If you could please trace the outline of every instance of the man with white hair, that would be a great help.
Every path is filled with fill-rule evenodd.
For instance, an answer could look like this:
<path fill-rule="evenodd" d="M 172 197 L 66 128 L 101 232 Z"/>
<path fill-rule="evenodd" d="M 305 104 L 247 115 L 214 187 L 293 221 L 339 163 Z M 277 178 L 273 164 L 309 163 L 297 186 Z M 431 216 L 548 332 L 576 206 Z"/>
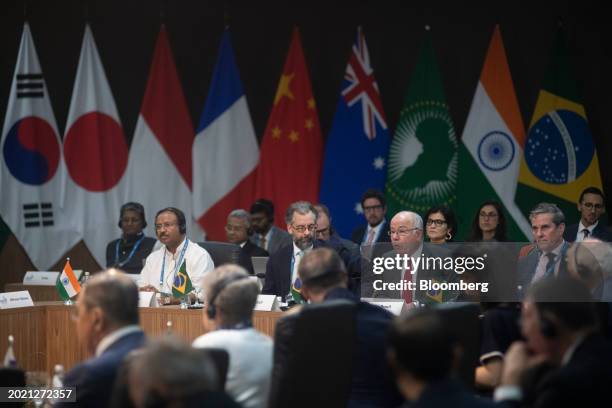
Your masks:
<path fill-rule="evenodd" d="M 208 332 L 194 340 L 193 346 L 197 348 L 218 348 L 226 350 L 229 355 L 229 366 L 226 387 L 226 392 L 245 408 L 267 407 L 270 384 L 270 375 L 272 368 L 272 355 L 273 347 L 271 339 L 253 328 L 252 315 L 259 291 L 258 283 L 250 279 L 245 269 L 237 265 L 228 264 L 217 268 L 204 277 L 203 287 L 207 304 L 204 314 L 204 325 Z"/>
<path fill-rule="evenodd" d="M 405 305 L 409 307 L 415 302 L 429 304 L 450 300 L 457 295 L 454 291 L 437 291 L 421 289 L 420 281 L 428 281 L 432 283 L 439 283 L 452 281 L 455 277 L 454 271 L 441 270 L 435 267 L 423 267 L 427 258 L 443 258 L 449 255 L 446 250 L 423 244 L 423 222 L 421 217 L 416 213 L 409 211 L 400 211 L 391 219 L 389 233 L 393 249 L 382 256 L 373 259 L 373 265 L 379 267 L 390 258 L 397 261 L 392 268 L 384 267 L 382 271 L 372 273 L 369 278 L 363 280 L 362 291 L 365 295 L 371 294 L 371 297 L 404 299 Z"/>
<path fill-rule="evenodd" d="M 595 238 L 588 238 L 582 241 L 574 243 L 567 251 L 567 268 L 569 276 L 583 282 L 591 292 L 592 296 L 596 300 L 607 302 L 612 302 L 612 245 Z"/>

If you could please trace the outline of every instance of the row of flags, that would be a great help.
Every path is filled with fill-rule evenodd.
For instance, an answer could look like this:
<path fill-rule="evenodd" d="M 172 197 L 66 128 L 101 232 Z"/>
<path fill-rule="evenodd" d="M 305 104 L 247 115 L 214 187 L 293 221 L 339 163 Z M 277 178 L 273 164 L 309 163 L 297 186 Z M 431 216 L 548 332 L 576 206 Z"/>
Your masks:
<path fill-rule="evenodd" d="M 551 63 L 527 135 L 524 128 L 499 28 L 494 31 L 463 134 L 459 142 L 448 108 L 432 42 L 428 34 L 417 61 L 392 140 L 363 32 L 359 27 L 349 57 L 327 145 L 323 145 L 318 115 L 298 30 L 295 29 L 259 150 L 227 29 L 222 38 L 208 96 L 198 125 L 194 131 L 177 73 L 165 27 L 161 27 L 132 144 L 128 150 L 119 116 L 90 28 L 86 28 L 62 145 L 29 27 L 25 24 L 1 140 L 3 160 L 0 169 L 0 188 L 3 192 L 0 213 L 38 268 L 47 268 L 82 238 L 98 262 L 103 266 L 105 244 L 117 236 L 116 222 L 122 202 L 141 201 L 150 219 L 162 207 L 175 206 L 188 213 L 188 230 L 196 240 L 203 229 L 210 240 L 224 240 L 225 217 L 234 208 L 246 208 L 259 196 L 274 200 L 276 224 L 283 225 L 285 208 L 295 200 L 321 201 L 329 206 L 336 229 L 345 236 L 363 220 L 359 196 L 370 187 L 386 191 L 389 215 L 406 208 L 423 213 L 432 205 L 449 204 L 458 212 L 460 237 L 464 236 L 480 202 L 496 199 L 506 208 L 510 238 L 518 241 L 529 237 L 529 226 L 525 214 L 537 201 L 556 201 L 569 215 L 581 190 L 587 186 L 601 187 L 597 156 L 574 79 L 562 30 L 557 37 Z M 148 235 L 153 235 L 153 226 L 149 222 Z"/>

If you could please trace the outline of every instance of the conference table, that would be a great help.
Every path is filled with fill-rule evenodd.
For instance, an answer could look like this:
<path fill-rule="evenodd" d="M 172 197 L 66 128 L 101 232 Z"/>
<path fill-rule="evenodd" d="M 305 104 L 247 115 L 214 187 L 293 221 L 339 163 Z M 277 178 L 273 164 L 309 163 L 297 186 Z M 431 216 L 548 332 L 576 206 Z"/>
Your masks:
<path fill-rule="evenodd" d="M 0 310 L 0 355 L 3 356 L 8 346 L 8 336 L 13 334 L 14 340 L 13 347 L 18 366 L 28 372 L 45 372 L 51 376 L 55 364 L 62 364 L 66 371 L 87 357 L 84 347 L 79 346 L 74 322 L 72 316 L 75 306 L 65 306 L 62 302 L 52 301 L 38 301 L 34 306 L 19 308 Z M 170 334 L 190 342 L 205 332 L 202 317 L 202 309 L 181 309 L 177 306 L 166 306 L 154 308 L 140 308 L 140 325 L 149 337 L 157 337 Z M 256 329 L 273 338 L 276 322 L 284 312 L 268 312 L 254 311 L 253 324 Z"/>

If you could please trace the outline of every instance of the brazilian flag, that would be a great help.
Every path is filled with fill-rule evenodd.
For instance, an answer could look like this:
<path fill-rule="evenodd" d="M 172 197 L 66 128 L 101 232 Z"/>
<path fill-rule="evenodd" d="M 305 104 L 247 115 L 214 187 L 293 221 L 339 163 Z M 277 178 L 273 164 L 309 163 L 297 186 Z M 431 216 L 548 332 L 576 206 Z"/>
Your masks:
<path fill-rule="evenodd" d="M 579 216 L 576 206 L 581 191 L 588 187 L 592 186 L 602 189 L 602 184 L 597 153 L 588 124 L 587 118 L 569 57 L 573 54 L 568 48 L 566 36 L 563 28 L 559 28 L 553 46 L 551 57 L 542 88 L 539 93 L 524 148 L 524 155 L 521 163 L 515 201 L 526 216 L 535 205 L 541 202 L 549 202 L 557 204 L 564 213 L 568 223 L 578 222 Z"/>
<path fill-rule="evenodd" d="M 297 304 L 301 304 L 305 303 L 305 302 L 301 294 L 302 284 L 301 279 L 298 277 L 291 286 L 290 292 L 292 296 L 293 301 Z"/>
<path fill-rule="evenodd" d="M 192 291 L 193 287 L 192 282 L 186 270 L 186 260 L 184 260 L 175 277 L 172 288 L 172 292 L 173 296 L 178 298 L 186 295 Z"/>

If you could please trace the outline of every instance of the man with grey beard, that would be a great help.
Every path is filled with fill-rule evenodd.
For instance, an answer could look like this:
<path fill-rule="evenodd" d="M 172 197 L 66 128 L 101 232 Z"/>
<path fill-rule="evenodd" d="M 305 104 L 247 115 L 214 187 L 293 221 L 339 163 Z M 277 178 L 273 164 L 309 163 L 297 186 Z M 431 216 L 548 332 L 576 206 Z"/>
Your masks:
<path fill-rule="evenodd" d="M 285 219 L 287 226 L 287 230 L 292 238 L 292 244 L 285 246 L 270 256 L 267 264 L 265 282 L 262 292 L 264 294 L 273 294 L 276 296 L 281 296 L 285 300 L 290 293 L 292 285 L 296 282 L 298 265 L 304 254 L 310 251 L 314 248 L 325 246 L 324 242 L 316 239 L 317 219 L 318 213 L 311 203 L 304 201 L 299 201 L 290 205 L 287 210 Z"/>

